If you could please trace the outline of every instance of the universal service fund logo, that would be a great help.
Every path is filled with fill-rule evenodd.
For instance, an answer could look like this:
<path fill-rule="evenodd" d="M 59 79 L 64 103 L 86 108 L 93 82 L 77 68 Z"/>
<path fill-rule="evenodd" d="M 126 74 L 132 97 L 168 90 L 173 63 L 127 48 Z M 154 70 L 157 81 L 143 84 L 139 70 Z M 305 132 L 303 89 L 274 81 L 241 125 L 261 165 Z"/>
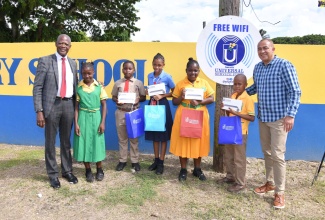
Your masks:
<path fill-rule="evenodd" d="M 261 38 L 258 30 L 253 25 L 243 18 L 235 16 L 222 16 L 208 23 L 201 33 L 198 40 L 196 48 L 196 54 L 202 70 L 210 79 L 220 84 L 227 85 L 233 85 L 233 80 L 236 75 L 241 73 L 246 75 L 248 79 L 252 77 L 254 65 L 260 61 L 257 52 L 257 45 Z"/>
<path fill-rule="evenodd" d="M 185 123 L 186 122 L 190 124 L 199 124 L 199 120 L 188 118 L 190 117 L 186 117 L 185 119 Z"/>
<path fill-rule="evenodd" d="M 318 3 L 318 7 L 325 7 L 325 0 L 319 0 Z"/>

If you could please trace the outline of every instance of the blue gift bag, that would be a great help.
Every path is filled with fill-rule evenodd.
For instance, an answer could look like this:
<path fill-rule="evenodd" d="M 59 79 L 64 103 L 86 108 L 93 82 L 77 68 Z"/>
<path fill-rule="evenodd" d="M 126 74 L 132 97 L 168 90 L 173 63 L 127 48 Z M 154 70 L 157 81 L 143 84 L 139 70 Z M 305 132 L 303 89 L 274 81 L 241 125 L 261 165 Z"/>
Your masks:
<path fill-rule="evenodd" d="M 126 112 L 125 115 L 125 120 L 127 132 L 129 138 L 136 138 L 144 134 L 144 114 L 143 109 L 140 108 L 131 112 Z"/>
<path fill-rule="evenodd" d="M 145 105 L 144 115 L 145 121 L 145 131 L 166 131 L 166 126 L 165 128 L 166 120 L 166 109 L 164 105 Z"/>
<path fill-rule="evenodd" d="M 220 119 L 219 126 L 218 139 L 219 137 L 218 143 L 221 144 L 231 144 L 238 145 L 242 144 L 242 133 L 241 118 L 238 116 L 230 116 L 232 117 L 221 116 Z"/>

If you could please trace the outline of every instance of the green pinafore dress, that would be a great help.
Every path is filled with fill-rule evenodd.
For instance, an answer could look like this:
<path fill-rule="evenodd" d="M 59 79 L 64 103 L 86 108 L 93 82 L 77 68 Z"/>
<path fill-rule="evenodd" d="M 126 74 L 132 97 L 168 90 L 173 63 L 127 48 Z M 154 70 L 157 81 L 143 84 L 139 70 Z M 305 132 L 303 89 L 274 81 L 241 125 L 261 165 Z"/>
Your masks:
<path fill-rule="evenodd" d="M 83 162 L 98 162 L 104 160 L 106 156 L 105 145 L 105 141 L 104 134 L 98 133 L 98 129 L 100 125 L 101 121 L 101 116 L 100 107 L 101 103 L 100 100 L 101 86 L 93 86 L 95 87 L 94 91 L 88 93 L 83 90 L 81 85 L 77 90 L 77 92 L 80 98 L 79 105 L 78 124 L 80 128 L 80 136 L 74 135 L 73 156 L 76 161 Z"/>

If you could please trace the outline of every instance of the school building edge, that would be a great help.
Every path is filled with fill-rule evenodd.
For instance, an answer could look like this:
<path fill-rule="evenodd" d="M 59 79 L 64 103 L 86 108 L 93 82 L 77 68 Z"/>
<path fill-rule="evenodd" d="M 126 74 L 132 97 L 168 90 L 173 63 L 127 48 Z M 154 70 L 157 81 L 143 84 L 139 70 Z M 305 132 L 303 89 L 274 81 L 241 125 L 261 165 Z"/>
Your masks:
<path fill-rule="evenodd" d="M 14 44 L 4 43 L 0 44 L 0 100 L 1 104 L 0 143 L 44 146 L 44 130 L 36 126 L 36 117 L 33 107 L 32 91 L 34 78 L 36 71 L 37 59 L 41 56 L 53 54 L 56 49 L 54 43 L 20 43 Z M 325 131 L 323 127 L 325 107 L 325 91 L 322 86 L 325 79 L 323 64 L 325 46 L 307 45 L 275 45 L 277 55 L 292 62 L 296 67 L 302 92 L 301 103 L 295 122 L 294 130 L 288 135 L 286 159 L 320 160 L 325 148 L 322 138 L 325 137 Z M 158 52 L 164 55 L 166 65 L 164 70 L 172 75 L 175 83 L 186 77 L 185 68 L 189 57 L 196 59 L 196 43 L 168 43 L 156 42 L 144 43 L 122 42 L 105 42 L 73 43 L 68 56 L 76 60 L 78 64 L 86 60 L 96 62 L 96 72 L 95 79 L 104 82 L 106 91 L 110 95 L 114 82 L 123 76 L 120 70 L 121 65 L 125 59 L 132 60 L 136 66 L 136 77 L 141 80 L 147 85 L 147 74 L 153 71 L 151 65 L 153 56 Z M 116 107 L 110 98 L 107 102 L 108 108 L 105 136 L 107 150 L 118 150 L 118 143 L 116 131 L 114 114 Z M 247 156 L 263 158 L 259 141 L 258 120 L 250 124 L 247 151 Z M 139 138 L 139 150 L 144 153 L 153 153 L 152 141 L 145 141 L 143 136 Z M 214 115 L 216 103 L 209 105 L 211 134 L 214 130 Z M 214 89 L 217 85 L 212 81 L 201 71 L 200 77 L 207 79 Z M 211 145 L 210 156 L 213 152 L 213 136 L 211 135 Z M 173 115 L 177 107 L 170 102 Z M 148 102 L 141 103 L 142 108 Z M 256 102 L 256 96 L 252 97 Z M 249 84 L 253 83 L 251 78 Z"/>

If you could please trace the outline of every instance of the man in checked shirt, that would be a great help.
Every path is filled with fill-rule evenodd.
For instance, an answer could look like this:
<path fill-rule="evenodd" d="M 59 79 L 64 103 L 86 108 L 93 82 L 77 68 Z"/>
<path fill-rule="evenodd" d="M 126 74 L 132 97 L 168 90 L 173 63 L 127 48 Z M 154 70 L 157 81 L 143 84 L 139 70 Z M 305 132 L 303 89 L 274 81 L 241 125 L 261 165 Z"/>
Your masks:
<path fill-rule="evenodd" d="M 259 187 L 254 190 L 255 194 L 263 195 L 266 193 L 275 191 L 274 197 L 273 208 L 285 208 L 285 200 L 284 196 L 285 186 L 286 164 L 285 159 L 286 143 L 288 132 L 291 131 L 294 125 L 294 119 L 300 103 L 301 90 L 299 85 L 295 68 L 289 61 L 279 58 L 274 53 L 275 49 L 272 40 L 268 39 L 262 39 L 258 44 L 258 54 L 261 60 L 254 68 L 253 77 L 254 82 L 252 86 L 248 87 L 246 90 L 249 95 L 257 94 L 258 100 L 258 112 L 260 140 L 265 161 L 266 177 L 266 182 L 263 186 Z"/>

